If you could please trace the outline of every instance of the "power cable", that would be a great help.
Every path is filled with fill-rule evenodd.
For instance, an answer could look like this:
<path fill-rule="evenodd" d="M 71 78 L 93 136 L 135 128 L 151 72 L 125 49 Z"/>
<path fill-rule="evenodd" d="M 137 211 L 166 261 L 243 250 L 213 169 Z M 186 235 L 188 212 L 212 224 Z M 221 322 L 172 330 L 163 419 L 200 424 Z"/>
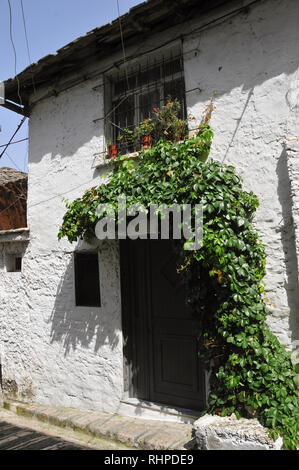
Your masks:
<path fill-rule="evenodd" d="M 119 23 L 121 40 L 123 56 L 123 62 L 125 69 L 126 78 L 127 84 L 127 88 L 129 92 L 129 82 L 127 69 L 126 62 L 126 57 L 124 41 L 122 26 L 121 21 L 120 15 L 119 0 L 116 0 L 117 4 L 118 15 L 118 19 Z"/>
<path fill-rule="evenodd" d="M 47 199 L 28 206 L 27 209 L 43 204 L 54 199 L 58 197 L 61 197 L 81 187 L 94 181 L 94 179 L 92 179 L 90 180 L 85 182 L 79 185 L 64 192 L 59 194 L 55 194 L 51 197 Z M 0 215 L 7 210 L 14 206 L 20 199 L 24 199 L 23 195 L 21 196 L 20 196 L 11 204 L 7 207 L 3 209 L 0 211 Z M 40 178 L 34 183 L 37 183 L 41 178 Z"/>
<path fill-rule="evenodd" d="M 9 152 L 5 152 L 5 154 L 9 159 L 15 167 L 16 168 L 21 172 L 23 172 L 19 167 L 14 160 L 8 153 Z"/>
<path fill-rule="evenodd" d="M 27 200 L 27 196 L 23 191 L 21 188 L 18 188 L 19 195 L 20 194 L 22 195 L 18 197 L 17 200 L 22 199 Z M 21 173 L 24 173 L 18 166 L 16 163 L 8 153 L 6 151 L 6 155 L 15 166 Z"/>
<path fill-rule="evenodd" d="M 8 0 L 9 12 L 9 20 L 10 40 L 13 48 L 14 54 L 14 71 L 15 77 L 17 81 L 17 93 L 19 98 L 19 102 L 20 106 L 23 106 L 22 99 L 20 93 L 20 84 L 19 79 L 17 75 L 17 56 L 16 49 L 13 38 L 12 27 L 12 10 L 10 0 Z"/>
<path fill-rule="evenodd" d="M 132 61 L 146 54 L 150 54 L 165 47 L 170 44 L 188 37 L 195 33 L 198 33 L 206 30 L 209 26 L 216 25 L 223 20 L 227 19 L 234 16 L 240 12 L 247 11 L 250 7 L 262 2 L 264 0 L 253 0 L 253 1 L 241 7 L 231 11 L 204 24 L 184 34 L 180 33 L 179 35 L 172 38 L 162 43 L 158 46 L 153 47 L 150 49 L 140 53 L 138 51 L 144 46 L 143 44 L 136 49 L 137 53 L 126 58 L 126 64 L 128 61 Z M 115 69 L 116 65 L 118 67 L 119 63 L 114 62 L 111 66 L 98 70 L 90 75 L 85 75 L 81 79 L 76 81 L 76 85 L 80 84 L 89 80 L 92 80 L 100 76 L 102 76 Z M 76 86 L 72 84 L 59 89 L 48 93 L 40 98 L 34 102 L 34 105 L 51 97 L 68 90 Z M 182 53 L 182 58 L 191 53 L 194 49 L 186 52 L 187 53 Z M 98 119 L 101 120 L 102 118 Z"/>
<path fill-rule="evenodd" d="M 29 140 L 28 136 L 27 138 L 22 139 L 12 142 L 6 143 L 8 144 L 0 145 L 0 149 L 1 148 L 11 145 L 23 142 Z"/>
<path fill-rule="evenodd" d="M 26 41 L 27 51 L 28 56 L 29 66 L 33 63 L 32 62 L 30 51 L 29 42 L 28 38 L 26 22 L 24 8 L 23 4 L 23 0 L 20 0 L 21 6 L 23 23 L 25 36 Z M 32 71 L 31 75 L 34 94 L 36 94 L 36 89 L 34 79 L 34 75 Z"/>
<path fill-rule="evenodd" d="M 220 21 L 236 14 L 244 10 L 253 5 L 261 2 L 261 0 L 254 0 L 247 5 L 240 8 L 234 10 L 220 17 L 218 17 L 207 23 L 198 28 L 196 28 L 188 33 L 183 35 L 183 37 L 187 37 L 197 32 L 203 31 L 208 27 Z M 84 183 L 63 193 L 54 196 L 44 201 L 39 202 L 28 207 L 33 207 L 44 203 L 57 197 L 61 197 L 61 196 L 87 184 L 93 180 Z M 126 58 L 124 44 L 123 36 L 122 27 L 119 13 L 119 20 L 121 35 L 123 52 L 123 56 L 126 75 L 128 84 L 128 79 L 126 65 Z M 172 38 L 171 40 L 167 41 L 161 45 L 146 52 L 149 53 L 162 48 L 178 39 L 179 38 Z M 5 152 L 8 146 L 12 144 L 18 142 L 10 142 L 19 129 L 18 128 L 9 143 L 5 145 L 6 149 L 1 153 L 0 159 Z M 8 207 L 0 211 L 0 214 L 14 205 L 21 198 L 20 196 L 17 200 Z M 101 75 L 106 72 L 107 72 L 115 67 L 113 65 L 105 70 L 100 72 Z M 145 55 L 141 53 L 129 58 L 131 59 L 140 55 Z M 26 118 L 23 118 L 19 127 L 22 125 Z M 118 14 L 119 12 L 119 4 L 118 0 L 117 0 Z M 114 111 L 110 110 L 109 115 Z M 10 0 L 8 0 L 9 5 L 10 7 Z M 20 141 L 28 140 L 29 139 L 24 139 Z M 16 76 L 17 82 L 19 78 Z M 40 101 L 44 98 L 42 98 L 38 101 Z M 182 36 L 180 34 L 180 39 Z M 11 7 L 10 10 L 11 13 Z"/>
<path fill-rule="evenodd" d="M 4 149 L 0 155 L 0 160 L 6 151 L 9 145 L 11 145 L 13 143 L 18 143 L 16 142 L 12 142 L 13 139 L 17 133 L 24 123 L 26 119 L 26 117 L 23 117 L 21 121 L 16 130 L 12 136 L 10 140 L 7 144 L 0 146 L 0 147 L 4 147 Z M 19 142 L 24 140 L 28 140 L 28 138 L 27 138 L 19 141 Z"/>

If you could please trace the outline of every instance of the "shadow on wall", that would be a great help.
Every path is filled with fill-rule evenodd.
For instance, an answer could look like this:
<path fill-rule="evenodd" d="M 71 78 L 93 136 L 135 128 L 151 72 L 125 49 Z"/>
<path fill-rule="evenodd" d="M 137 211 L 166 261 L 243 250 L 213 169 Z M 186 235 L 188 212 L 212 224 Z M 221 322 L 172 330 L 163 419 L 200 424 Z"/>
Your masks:
<path fill-rule="evenodd" d="M 292 0 L 287 10 L 282 2 L 276 2 L 271 8 L 271 2 L 264 2 L 236 16 L 229 21 L 223 22 L 203 32 L 189 44 L 186 40 L 185 65 L 186 88 L 191 91 L 187 94 L 187 104 L 192 113 L 203 109 L 202 104 L 208 103 L 214 91 L 216 95 L 212 124 L 215 131 L 223 134 L 221 143 L 223 152 L 221 160 L 226 158 L 240 129 L 246 127 L 246 133 L 254 139 L 265 131 L 265 127 L 274 124 L 273 130 L 277 133 L 276 127 L 293 105 L 295 89 L 291 95 L 287 87 L 292 87 L 292 76 L 298 69 L 298 55 L 299 39 L 297 32 L 298 2 Z M 254 103 L 254 118 L 246 113 L 250 102 Z M 281 28 L 282 23 L 289 26 Z"/>
<path fill-rule="evenodd" d="M 298 340 L 299 336 L 299 326 L 298 322 L 299 300 L 298 269 L 298 263 L 297 259 L 295 231 L 292 213 L 292 205 L 291 186 L 287 162 L 287 153 L 284 148 L 277 163 L 276 171 L 278 176 L 278 193 L 279 199 L 282 209 L 282 216 L 283 216 L 281 232 L 281 239 L 283 248 L 286 270 L 287 281 L 285 287 L 288 299 L 288 305 L 290 309 L 289 326 L 292 333 L 292 340 Z"/>
<path fill-rule="evenodd" d="M 119 345 L 119 336 L 116 332 L 120 330 L 118 323 L 120 315 L 118 304 L 118 291 L 113 281 L 110 292 L 109 298 L 109 287 L 106 282 L 109 281 L 109 273 L 112 278 L 115 273 L 113 271 L 113 263 L 107 268 L 105 261 L 101 266 L 101 251 L 100 254 L 100 276 L 101 298 L 101 307 L 76 307 L 75 302 L 74 259 L 73 254 L 57 289 L 55 303 L 50 320 L 52 324 L 51 331 L 51 343 L 58 342 L 62 344 L 65 352 L 66 357 L 73 349 L 82 348 L 93 350 L 96 354 L 104 345 L 109 346 L 109 350 L 113 350 Z M 108 255 L 107 250 L 103 250 L 106 256 Z"/>

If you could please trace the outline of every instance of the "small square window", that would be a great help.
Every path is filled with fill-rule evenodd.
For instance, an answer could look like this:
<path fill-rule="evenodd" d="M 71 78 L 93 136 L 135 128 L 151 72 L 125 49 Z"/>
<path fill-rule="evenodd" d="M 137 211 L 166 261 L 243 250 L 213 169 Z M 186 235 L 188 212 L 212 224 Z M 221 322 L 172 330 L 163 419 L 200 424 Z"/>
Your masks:
<path fill-rule="evenodd" d="M 76 306 L 101 307 L 100 288 L 98 253 L 75 253 L 75 288 Z"/>
<path fill-rule="evenodd" d="M 22 270 L 22 256 L 19 254 L 7 254 L 6 252 L 5 257 L 6 272 L 21 272 Z"/>

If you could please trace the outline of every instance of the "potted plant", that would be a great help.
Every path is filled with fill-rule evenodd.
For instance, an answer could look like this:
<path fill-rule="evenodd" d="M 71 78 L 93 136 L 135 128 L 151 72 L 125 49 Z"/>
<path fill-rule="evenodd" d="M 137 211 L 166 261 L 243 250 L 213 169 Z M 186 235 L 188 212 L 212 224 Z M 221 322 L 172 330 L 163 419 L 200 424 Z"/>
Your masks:
<path fill-rule="evenodd" d="M 124 130 L 123 128 L 121 135 L 118 136 L 117 140 L 119 143 L 121 145 L 126 147 L 126 150 L 131 147 L 135 140 L 136 136 L 134 131 L 127 128 L 125 128 Z"/>
<path fill-rule="evenodd" d="M 118 148 L 117 144 L 112 144 L 112 142 L 111 140 L 107 140 L 106 144 L 107 146 L 108 154 L 108 158 L 111 159 L 116 158 L 118 154 Z"/>
<path fill-rule="evenodd" d="M 143 149 L 146 149 L 152 147 L 153 143 L 153 134 L 156 126 L 154 121 L 150 118 L 148 118 L 143 121 L 140 124 L 136 129 L 136 135 L 141 138 L 142 144 Z"/>
<path fill-rule="evenodd" d="M 179 117 L 181 107 L 180 103 L 178 99 L 172 100 L 168 97 L 167 103 L 161 108 L 154 108 L 155 119 L 156 123 L 156 128 L 157 134 L 165 139 L 173 142 L 177 142 L 183 139 L 186 134 L 187 130 L 187 122 Z"/>

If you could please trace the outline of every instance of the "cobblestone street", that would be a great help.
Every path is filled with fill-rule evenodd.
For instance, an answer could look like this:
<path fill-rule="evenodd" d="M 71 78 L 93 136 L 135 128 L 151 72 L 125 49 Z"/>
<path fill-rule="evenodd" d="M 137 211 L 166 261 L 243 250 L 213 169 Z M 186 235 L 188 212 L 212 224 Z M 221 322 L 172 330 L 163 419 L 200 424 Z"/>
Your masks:
<path fill-rule="evenodd" d="M 109 450 L 134 450 L 127 445 L 123 445 L 119 442 L 116 442 L 111 438 L 106 439 L 99 436 L 98 437 L 82 432 L 82 428 L 73 429 L 65 424 L 61 426 L 54 425 L 45 419 L 33 419 L 27 416 L 21 415 L 0 407 L 0 451 L 5 450 Z"/>
<path fill-rule="evenodd" d="M 0 421 L 0 450 L 89 450 L 89 448 L 78 445 L 59 438 L 56 438 L 49 435 L 32 430 L 27 428 L 16 426 L 4 421 Z"/>

